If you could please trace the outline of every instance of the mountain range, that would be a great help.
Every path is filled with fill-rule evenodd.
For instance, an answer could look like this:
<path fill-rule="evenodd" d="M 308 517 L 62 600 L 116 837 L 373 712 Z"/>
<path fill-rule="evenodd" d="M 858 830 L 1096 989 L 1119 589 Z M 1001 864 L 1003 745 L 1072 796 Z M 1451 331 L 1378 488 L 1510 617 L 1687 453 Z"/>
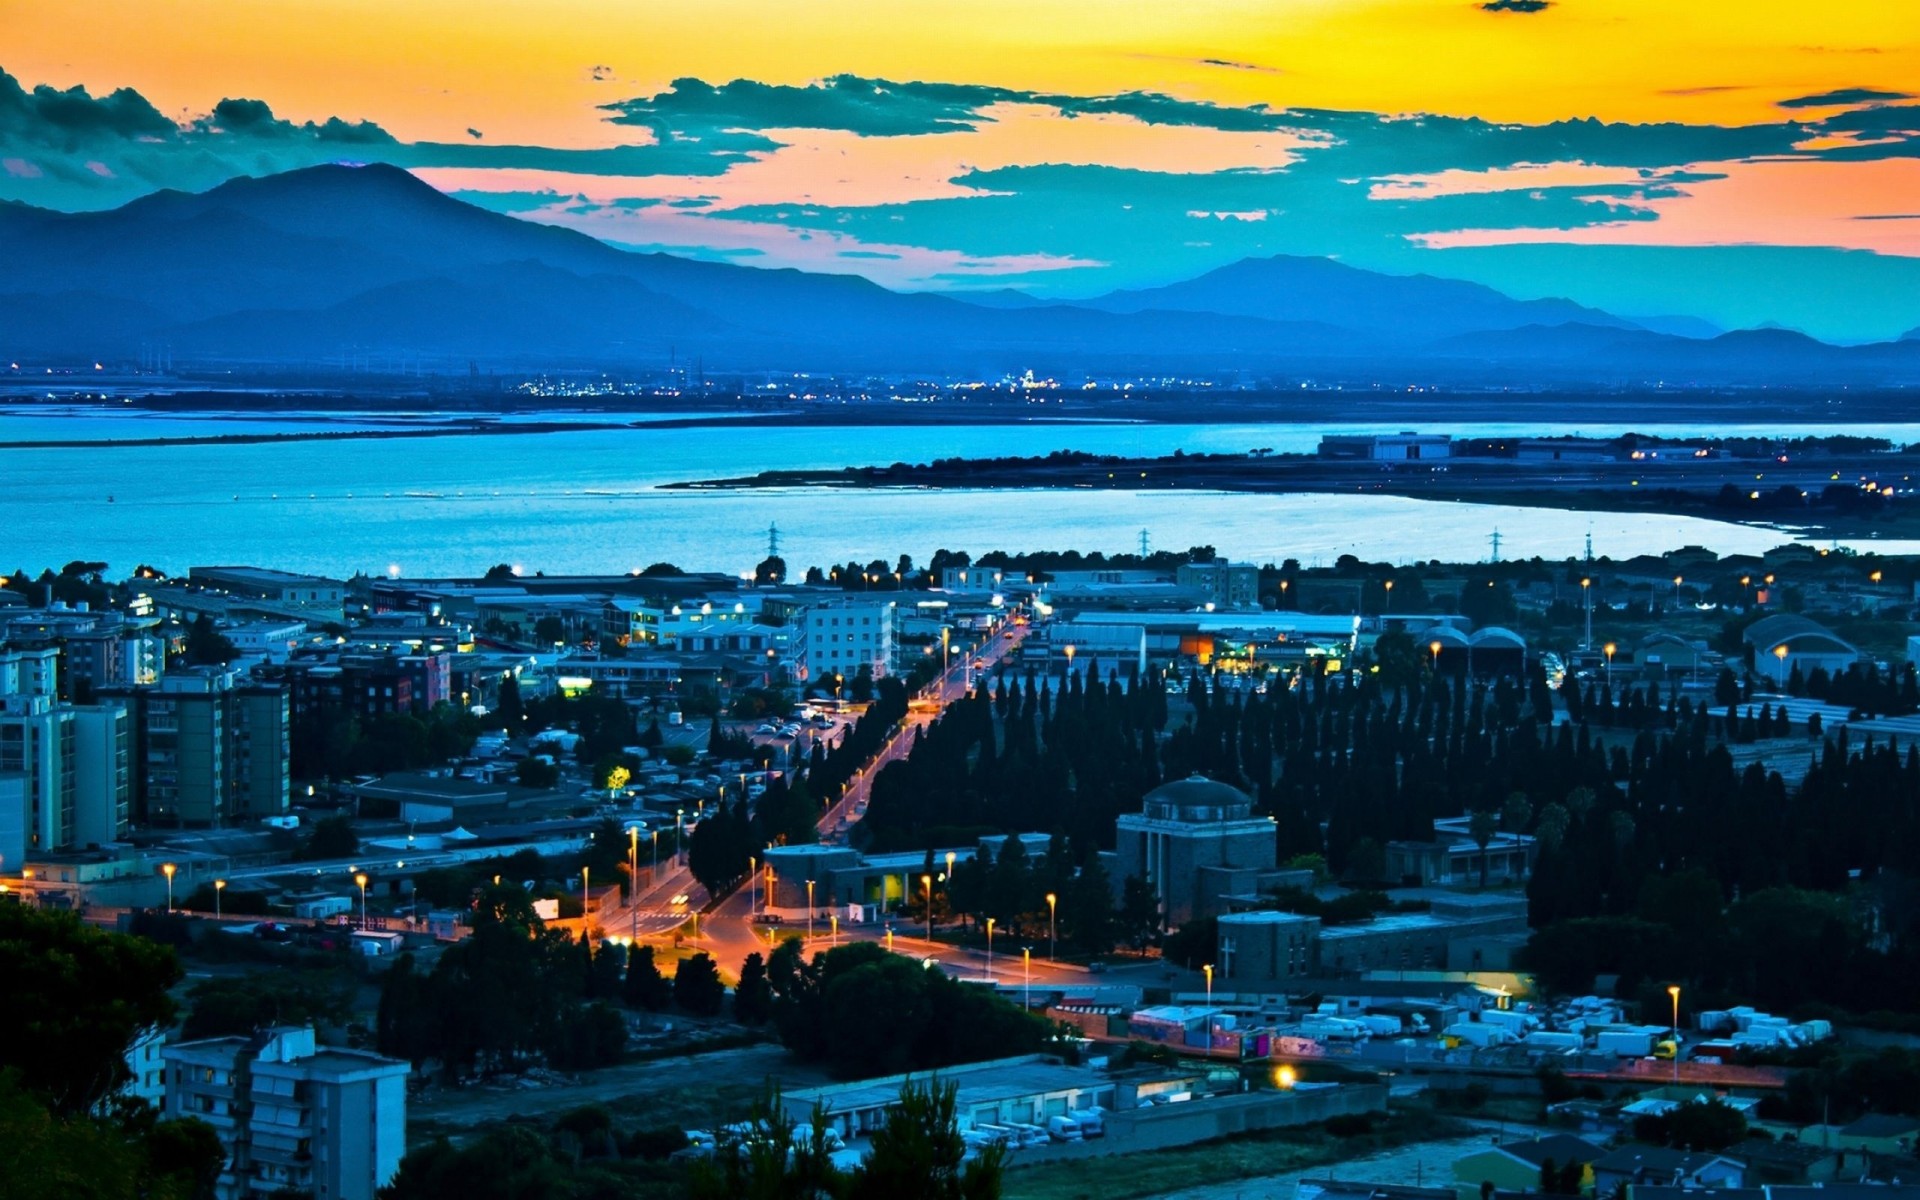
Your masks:
<path fill-rule="evenodd" d="M 1920 341 L 1837 348 L 1789 331 L 1745 331 L 1705 337 L 1676 336 L 1685 321 L 1635 321 L 1559 299 L 1518 300 L 1472 282 L 1369 272 L 1331 260 L 1288 256 L 1243 260 L 1183 282 L 1063 303 L 1006 291 L 969 296 L 894 292 L 857 276 L 758 268 L 621 249 L 579 233 L 485 210 L 445 195 L 397 167 L 335 165 L 230 181 L 203 193 L 158 192 L 105 212 L 70 214 L 0 203 L 0 356 L 38 362 L 132 358 L 145 345 L 166 345 L 176 362 L 293 368 L 364 356 L 403 358 L 440 369 L 472 363 L 505 369 L 654 366 L 700 357 L 710 370 L 797 370 L 949 373 L 1230 371 L 1375 382 L 1875 385 L 1920 383 Z"/>

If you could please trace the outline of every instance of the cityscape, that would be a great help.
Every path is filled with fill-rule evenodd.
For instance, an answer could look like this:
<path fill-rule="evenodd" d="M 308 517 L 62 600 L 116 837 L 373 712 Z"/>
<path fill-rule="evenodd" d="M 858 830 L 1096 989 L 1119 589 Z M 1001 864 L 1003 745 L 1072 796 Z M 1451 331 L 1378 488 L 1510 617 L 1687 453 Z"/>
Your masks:
<path fill-rule="evenodd" d="M 1894 0 L 1838 11 L 1612 0 L 1001 6 L 338 4 L 65 7 L 24 0 L 0 24 L 0 979 L 0 1200 L 775 1200 L 1913 1200 L 1920 1185 L 1920 217 L 1920 30 Z"/>

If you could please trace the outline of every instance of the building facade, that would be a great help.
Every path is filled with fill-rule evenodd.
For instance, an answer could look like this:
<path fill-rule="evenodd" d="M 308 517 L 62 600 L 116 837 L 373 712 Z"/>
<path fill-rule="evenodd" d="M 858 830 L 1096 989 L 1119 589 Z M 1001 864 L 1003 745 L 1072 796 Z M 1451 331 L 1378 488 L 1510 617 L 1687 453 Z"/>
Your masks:
<path fill-rule="evenodd" d="M 1199 776 L 1164 784 L 1145 795 L 1143 813 L 1122 815 L 1116 822 L 1117 885 L 1130 875 L 1145 880 L 1159 897 L 1163 922 L 1168 928 L 1223 910 L 1225 896 L 1257 892 L 1263 876 L 1275 872 L 1277 855 L 1275 826 L 1269 818 L 1252 816 L 1252 799 L 1234 787 Z"/>
<path fill-rule="evenodd" d="M 290 710 L 287 690 L 278 685 L 247 683 L 235 671 L 200 666 L 169 672 L 155 687 L 118 690 L 112 696 L 131 711 L 133 807 L 144 821 L 181 825 L 211 826 L 283 815 L 290 810 Z"/>
<path fill-rule="evenodd" d="M 1203 603 L 1216 609 L 1257 609 L 1259 605 L 1259 568 L 1254 564 L 1216 560 L 1208 562 L 1185 563 L 1179 566 L 1176 573 L 1176 582 L 1179 587 L 1193 591 L 1200 597 Z"/>
<path fill-rule="evenodd" d="M 895 602 L 858 599 L 823 603 L 807 607 L 799 619 L 802 634 L 797 651 L 796 673 L 802 682 L 824 684 L 837 679 L 852 680 L 864 669 L 876 680 L 893 673 Z"/>
<path fill-rule="evenodd" d="M 215 1188 L 218 1200 L 245 1200 L 301 1192 L 317 1200 L 371 1200 L 393 1178 L 405 1149 L 407 1064 L 365 1052 L 317 1046 L 312 1027 L 278 1027 L 247 1038 L 229 1037 L 190 1042 L 164 1048 L 166 1116 L 198 1118 L 213 1126 L 229 1156 Z"/>

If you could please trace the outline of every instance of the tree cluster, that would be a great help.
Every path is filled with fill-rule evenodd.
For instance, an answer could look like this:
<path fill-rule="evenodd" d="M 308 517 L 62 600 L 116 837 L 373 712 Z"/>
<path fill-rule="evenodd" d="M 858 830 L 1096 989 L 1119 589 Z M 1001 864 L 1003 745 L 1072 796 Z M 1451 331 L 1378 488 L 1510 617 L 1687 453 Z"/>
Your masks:
<path fill-rule="evenodd" d="M 824 1063 L 838 1077 L 857 1078 L 921 1071 L 964 1062 L 1038 1052 L 1055 1044 L 1056 1032 L 1049 1023 L 987 990 L 950 979 L 937 965 L 890 953 L 875 943 L 855 943 L 818 954 L 807 962 L 798 939 L 788 939 L 775 949 L 766 965 L 774 1025 L 784 1045 L 803 1060 Z"/>

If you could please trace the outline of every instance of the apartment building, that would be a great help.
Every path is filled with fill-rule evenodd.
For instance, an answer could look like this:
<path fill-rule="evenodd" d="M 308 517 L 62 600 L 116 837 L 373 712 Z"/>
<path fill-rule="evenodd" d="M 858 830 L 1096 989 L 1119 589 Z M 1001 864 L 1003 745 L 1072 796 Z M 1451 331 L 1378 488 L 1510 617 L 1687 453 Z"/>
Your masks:
<path fill-rule="evenodd" d="M 393 1178 L 405 1149 L 407 1064 L 366 1052 L 319 1046 L 311 1026 L 264 1029 L 251 1037 L 223 1037 L 165 1047 L 165 1115 L 173 1118 L 194 1117 L 213 1126 L 227 1152 L 227 1161 L 214 1190 L 218 1200 L 249 1200 L 301 1192 L 315 1200 L 371 1200 Z"/>

